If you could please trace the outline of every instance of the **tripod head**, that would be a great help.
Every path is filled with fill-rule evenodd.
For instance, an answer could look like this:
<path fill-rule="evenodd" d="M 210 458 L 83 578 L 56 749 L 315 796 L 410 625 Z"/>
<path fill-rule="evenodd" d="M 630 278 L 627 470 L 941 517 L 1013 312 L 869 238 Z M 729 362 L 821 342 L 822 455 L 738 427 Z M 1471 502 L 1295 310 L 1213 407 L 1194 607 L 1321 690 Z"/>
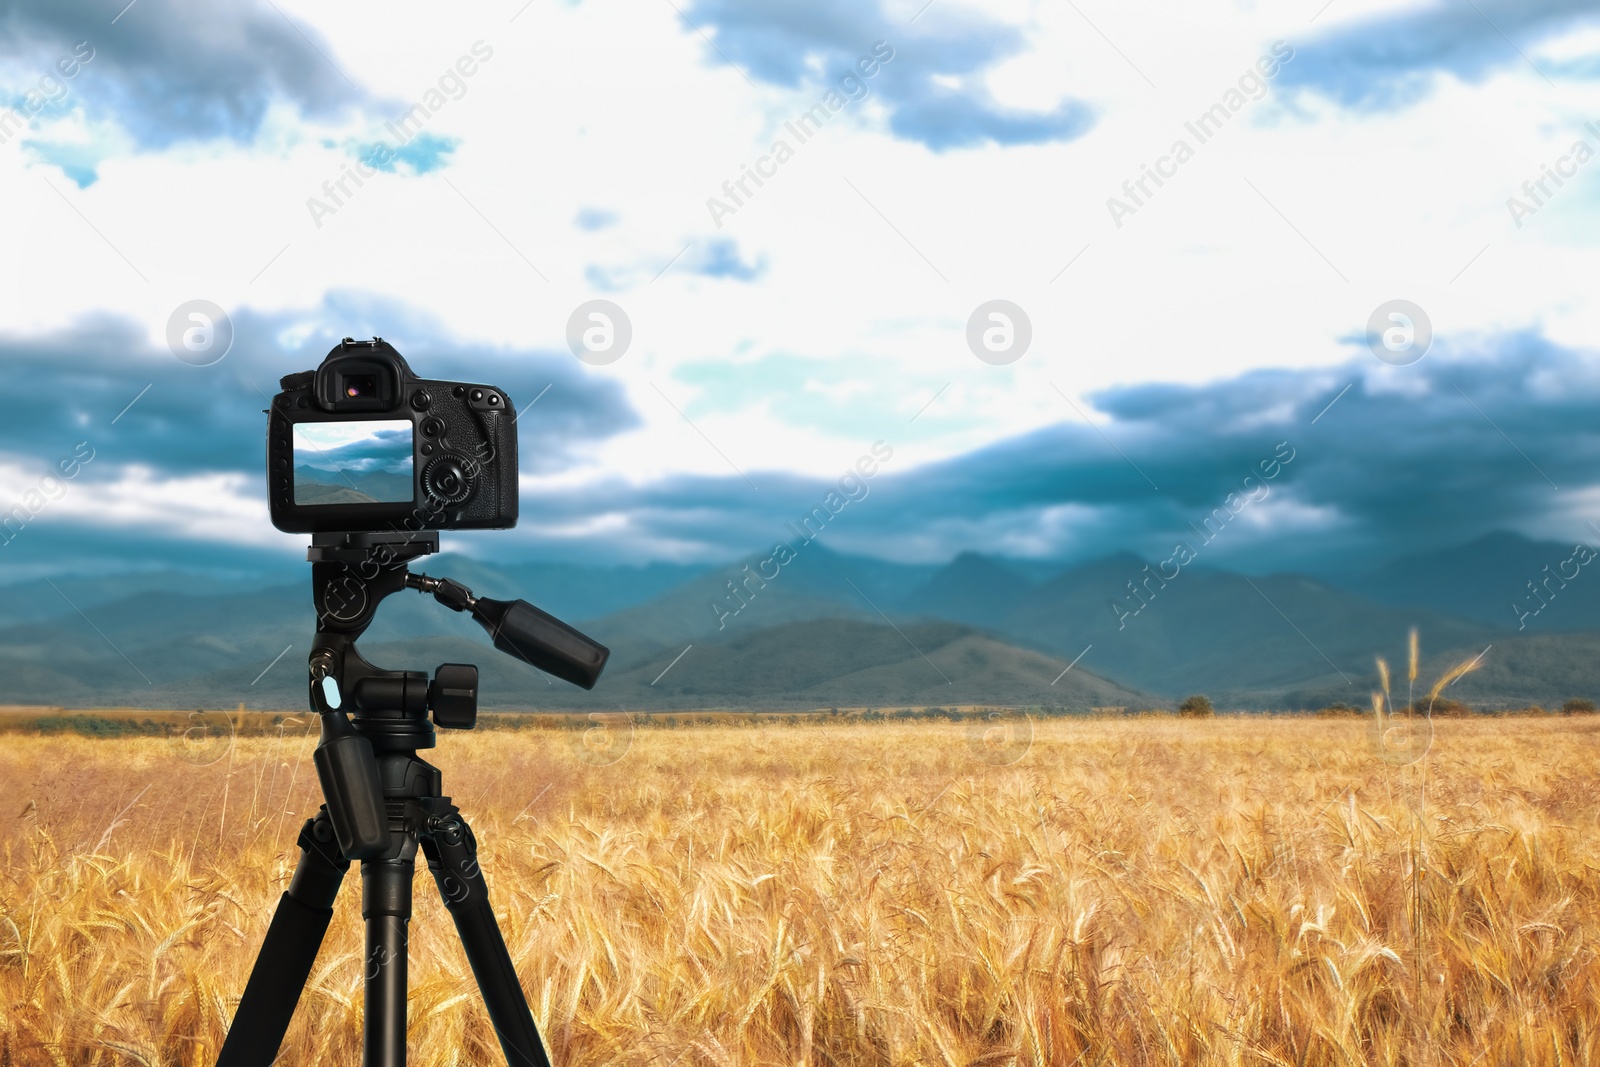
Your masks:
<path fill-rule="evenodd" d="M 309 659 L 311 708 L 319 714 L 322 730 L 314 760 L 341 849 L 348 860 L 380 856 L 389 846 L 389 827 L 376 753 L 410 753 L 436 745 L 435 727 L 470 730 L 476 722 L 478 674 L 475 664 L 442 664 L 433 672 L 378 669 L 355 648 L 384 598 L 407 587 L 427 593 L 449 609 L 468 612 L 490 634 L 496 649 L 587 690 L 596 685 L 610 650 L 523 600 L 506 601 L 477 597 L 459 581 L 410 573 L 407 564 L 440 548 L 437 531 L 417 532 L 364 532 L 316 534 L 306 556 L 313 565 L 313 598 L 318 624 Z"/>

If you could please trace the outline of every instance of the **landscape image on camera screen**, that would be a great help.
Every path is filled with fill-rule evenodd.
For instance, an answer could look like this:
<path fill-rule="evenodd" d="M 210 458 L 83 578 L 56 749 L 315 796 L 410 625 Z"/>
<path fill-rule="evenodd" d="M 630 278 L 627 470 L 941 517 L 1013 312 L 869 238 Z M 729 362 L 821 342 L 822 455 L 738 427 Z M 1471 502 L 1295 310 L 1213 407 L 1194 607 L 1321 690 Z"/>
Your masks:
<path fill-rule="evenodd" d="M 410 502 L 413 498 L 413 430 L 411 422 L 403 420 L 370 421 L 299 424 L 293 428 L 294 469 L 294 502 L 298 505 L 323 505 Z"/>

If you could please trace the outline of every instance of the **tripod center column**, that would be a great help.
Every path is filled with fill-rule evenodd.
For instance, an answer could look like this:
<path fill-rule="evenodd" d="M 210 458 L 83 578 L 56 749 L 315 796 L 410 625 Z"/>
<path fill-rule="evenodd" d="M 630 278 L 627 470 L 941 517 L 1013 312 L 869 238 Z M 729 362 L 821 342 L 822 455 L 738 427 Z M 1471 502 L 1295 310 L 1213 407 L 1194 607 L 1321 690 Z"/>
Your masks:
<path fill-rule="evenodd" d="M 363 1067 L 405 1067 L 407 1016 L 407 943 L 412 904 L 413 855 L 362 862 L 363 896 L 362 912 L 365 923 L 366 951 Z"/>

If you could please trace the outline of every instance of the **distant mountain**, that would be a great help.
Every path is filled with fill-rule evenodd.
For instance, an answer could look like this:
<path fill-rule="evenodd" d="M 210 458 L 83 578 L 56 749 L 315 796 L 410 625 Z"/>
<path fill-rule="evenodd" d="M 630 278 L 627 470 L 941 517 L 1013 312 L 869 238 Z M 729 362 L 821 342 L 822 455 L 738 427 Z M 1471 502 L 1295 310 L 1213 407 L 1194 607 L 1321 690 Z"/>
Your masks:
<path fill-rule="evenodd" d="M 940 567 L 845 556 L 808 543 L 782 564 L 762 555 L 716 567 L 665 564 L 612 568 L 487 561 L 450 553 L 418 560 L 413 570 L 457 578 L 485 597 L 525 598 L 578 625 L 614 650 L 598 691 L 585 694 L 494 652 L 479 626 L 420 595 L 404 592 L 387 599 L 361 647 L 379 666 L 418 669 L 454 661 L 480 664 L 485 707 L 615 708 L 770 707 L 1016 703 L 1086 706 L 1168 703 L 1190 693 L 1206 693 L 1223 708 L 1292 708 L 1367 701 L 1377 655 L 1403 665 L 1407 630 L 1419 627 L 1430 671 L 1490 649 L 1482 670 L 1459 683 L 1457 698 L 1487 706 L 1547 703 L 1600 693 L 1600 631 L 1524 630 L 1439 610 L 1438 603 L 1470 608 L 1548 546 L 1505 536 L 1406 561 L 1367 579 L 1384 599 L 1296 574 L 1255 577 L 1189 565 L 1168 578 L 1139 557 L 1124 553 L 1061 570 L 968 553 Z M 302 707 L 305 699 L 304 660 L 313 630 L 308 569 L 295 582 L 264 585 L 162 574 L 0 587 L 0 702 L 97 705 Z M 1536 621 L 1542 626 L 1564 602 L 1584 604 L 1586 573 L 1575 577 Z M 1466 561 L 1478 566 L 1480 577 L 1448 580 Z"/>
<path fill-rule="evenodd" d="M 1480 657 L 1478 669 L 1451 685 L 1442 696 L 1480 708 L 1519 708 L 1537 704 L 1553 711 L 1570 698 L 1584 698 L 1600 702 L 1600 634 L 1592 633 L 1511 634 L 1481 646 L 1462 646 L 1429 653 L 1424 634 L 1424 655 L 1412 699 L 1423 699 L 1435 680 L 1454 665 Z M 1219 707 L 1264 708 L 1319 708 L 1338 702 L 1369 708 L 1371 694 L 1381 688 L 1378 673 L 1371 667 L 1345 680 L 1332 672 L 1287 685 L 1242 691 L 1220 690 L 1212 694 Z M 1402 707 L 1408 700 L 1402 649 L 1390 658 L 1394 704 Z"/>
<path fill-rule="evenodd" d="M 217 595 L 233 592 L 245 592 L 286 581 L 295 573 L 288 566 L 278 573 L 269 575 L 253 574 L 232 579 L 167 569 L 80 577 L 63 575 L 48 579 L 34 579 L 0 587 L 0 628 L 38 620 L 52 619 L 78 609 L 90 611 L 105 603 L 153 593 L 178 592 L 194 595 Z"/>
<path fill-rule="evenodd" d="M 377 470 L 366 472 L 344 471 L 328 471 L 305 465 L 297 465 L 293 472 L 294 495 L 296 504 L 309 505 L 412 501 L 414 493 L 413 478 L 409 475 Z"/>
<path fill-rule="evenodd" d="M 1366 574 L 1352 576 L 1336 583 L 1347 589 L 1386 604 L 1420 606 L 1514 631 L 1524 621 L 1528 632 L 1600 629 L 1600 558 L 1581 565 L 1574 557 L 1575 544 L 1563 542 L 1536 542 L 1516 533 L 1493 532 L 1462 545 L 1404 556 Z"/>
<path fill-rule="evenodd" d="M 77 580 L 61 578 L 0 587 L 0 703 L 171 706 L 248 705 L 296 708 L 305 702 L 304 664 L 314 629 L 309 566 L 301 563 L 299 580 L 260 588 L 245 580 L 229 582 L 172 572 Z M 661 564 L 644 567 L 588 568 L 551 564 L 512 564 L 501 568 L 458 554 L 441 554 L 416 561 L 413 570 L 458 578 L 483 596 L 529 599 L 560 617 L 575 618 L 628 606 L 699 573 L 699 567 Z M 455 654 L 428 648 L 427 641 L 463 641 L 480 663 L 501 658 L 476 623 L 415 592 L 402 591 L 385 600 L 361 647 L 422 641 L 423 661 L 378 662 L 383 666 L 430 669 Z M 550 682 L 529 668 L 529 676 L 546 688 Z M 283 657 L 258 682 L 254 679 L 282 653 Z"/>
<path fill-rule="evenodd" d="M 1079 668 L 1067 672 L 1065 662 L 1005 644 L 971 628 L 948 623 L 900 626 L 845 620 L 816 620 L 781 624 L 718 643 L 694 646 L 678 662 L 663 652 L 612 678 L 607 695 L 644 708 L 663 701 L 678 706 L 819 706 L 991 704 L 1064 706 L 1079 709 L 1112 705 L 1148 706 L 1162 702 Z"/>
<path fill-rule="evenodd" d="M 268 661 L 292 641 L 308 649 L 310 607 L 304 593 L 289 587 L 248 592 L 198 595 L 163 590 L 140 593 L 78 611 L 69 609 L 52 618 L 0 629 L 0 677 L 6 703 L 122 703 L 153 689 L 243 662 Z"/>
<path fill-rule="evenodd" d="M 478 625 L 420 595 L 398 593 L 386 600 L 361 646 L 372 663 L 389 668 L 430 669 L 442 662 L 474 662 L 480 666 L 484 707 L 617 709 L 1022 702 L 1082 707 L 1159 702 L 1088 671 L 948 622 L 894 626 L 870 604 L 893 604 L 926 579 L 933 568 L 904 567 L 873 573 L 871 562 L 819 551 L 791 562 L 763 588 L 751 583 L 743 609 L 720 632 L 707 601 L 741 568 L 726 568 L 679 583 L 650 601 L 582 625 L 614 649 L 609 672 L 592 695 L 559 683 L 493 650 Z M 47 620 L 0 628 L 0 671 L 9 703 L 168 707 L 252 706 L 298 710 L 305 702 L 304 660 L 313 630 L 308 582 L 195 596 L 157 589 L 97 604 L 83 616 L 69 609 Z M 440 556 L 417 561 L 415 569 L 454 576 L 486 596 L 524 596 L 561 610 L 560 582 L 544 567 L 499 568 L 463 557 Z M 670 569 L 619 569 L 609 596 L 620 597 L 625 583 L 663 584 L 678 576 Z M 681 611 L 686 625 L 650 626 Z"/>
<path fill-rule="evenodd" d="M 998 625 L 1028 596 L 1037 583 L 1001 561 L 973 552 L 964 552 L 913 591 L 897 606 L 908 612 L 958 619 L 982 626 Z"/>
<path fill-rule="evenodd" d="M 1513 635 L 1495 642 L 1483 655 L 1478 669 L 1451 686 L 1449 696 L 1475 706 L 1512 706 L 1538 703 L 1551 710 L 1575 696 L 1600 702 L 1600 673 L 1595 670 L 1600 661 L 1600 634 L 1588 633 L 1525 634 Z M 1451 665 L 1476 657 L 1482 649 L 1468 647 L 1450 650 L 1426 659 L 1422 677 L 1430 683 Z"/>
<path fill-rule="evenodd" d="M 1164 580 L 1156 568 L 1133 554 L 1119 554 L 1064 571 L 1046 582 L 1019 585 L 1004 575 L 1002 564 L 958 559 L 927 586 L 949 593 L 931 604 L 943 618 L 981 625 L 1010 642 L 1068 660 L 1082 656 L 1082 665 L 1132 687 L 1174 698 L 1193 692 L 1271 690 L 1326 674 L 1354 677 L 1370 671 L 1375 655 L 1393 656 L 1402 649 L 1409 627 L 1419 625 L 1434 648 L 1487 644 L 1498 631 L 1491 627 L 1429 611 L 1388 607 L 1296 574 L 1251 578 L 1231 572 L 1189 567 Z"/>
<path fill-rule="evenodd" d="M 648 601 L 605 616 L 585 620 L 585 628 L 612 647 L 620 658 L 630 658 L 669 648 L 675 651 L 689 641 L 736 637 L 783 623 L 821 619 L 843 619 L 882 622 L 885 612 L 895 612 L 904 598 L 939 570 L 938 566 L 902 564 L 840 555 L 818 544 L 802 544 L 789 562 L 778 564 L 766 553 L 704 572 Z"/>
<path fill-rule="evenodd" d="M 416 561 L 411 569 L 438 576 L 449 576 L 463 582 L 480 595 L 501 598 L 524 598 L 553 615 L 572 621 L 592 619 L 650 601 L 670 589 L 703 575 L 709 568 L 703 564 L 681 564 L 658 562 L 640 566 L 595 567 L 564 563 L 487 561 L 456 553 L 443 553 Z"/>
<path fill-rule="evenodd" d="M 721 708 L 777 710 L 841 706 L 942 706 L 954 704 L 1046 705 L 1083 711 L 1098 706 L 1158 706 L 1164 703 L 1078 668 L 1062 673 L 1069 664 L 999 642 L 967 627 L 942 622 L 904 627 L 839 620 L 818 620 L 758 629 L 728 642 L 703 644 L 612 667 L 593 693 L 554 681 L 531 667 L 494 651 L 479 634 L 362 642 L 363 653 L 378 666 L 430 670 L 442 662 L 474 662 L 480 669 L 480 707 L 489 710 L 550 710 L 637 711 Z M 80 685 L 61 673 L 4 671 L 22 694 L 45 686 L 60 704 L 192 708 L 247 706 L 300 711 L 307 699 L 303 656 L 292 654 L 259 681 L 252 681 L 270 663 L 271 656 L 219 666 L 183 679 L 159 673 L 154 685 L 128 684 L 107 656 L 96 656 L 97 670 Z"/>

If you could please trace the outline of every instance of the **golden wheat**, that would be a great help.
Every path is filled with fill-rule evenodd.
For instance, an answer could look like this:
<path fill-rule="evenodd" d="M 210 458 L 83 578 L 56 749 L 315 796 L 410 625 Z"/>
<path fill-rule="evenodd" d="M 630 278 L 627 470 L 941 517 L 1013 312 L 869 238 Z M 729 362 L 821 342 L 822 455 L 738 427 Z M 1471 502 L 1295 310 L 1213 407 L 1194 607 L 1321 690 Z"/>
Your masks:
<path fill-rule="evenodd" d="M 1406 769 L 1375 759 L 1361 721 L 1043 721 L 1022 759 L 956 725 L 828 725 L 640 730 L 621 759 L 557 730 L 444 736 L 432 759 L 478 834 L 493 897 L 530 1001 L 558 1065 L 1149 1064 L 1584 1064 L 1600 1061 L 1600 846 L 1595 807 L 1600 722 L 1534 718 L 1439 722 L 1421 795 Z M 294 832 L 318 802 L 307 737 L 245 738 L 208 766 L 164 739 L 106 741 L 11 736 L 0 753 L 0 1064 L 211 1064 L 292 861 Z M 501 1062 L 453 928 L 424 873 L 411 935 L 411 1062 L 429 1067 Z M 352 875 L 279 1062 L 303 1066 L 357 1063 L 361 994 L 359 880 Z"/>

